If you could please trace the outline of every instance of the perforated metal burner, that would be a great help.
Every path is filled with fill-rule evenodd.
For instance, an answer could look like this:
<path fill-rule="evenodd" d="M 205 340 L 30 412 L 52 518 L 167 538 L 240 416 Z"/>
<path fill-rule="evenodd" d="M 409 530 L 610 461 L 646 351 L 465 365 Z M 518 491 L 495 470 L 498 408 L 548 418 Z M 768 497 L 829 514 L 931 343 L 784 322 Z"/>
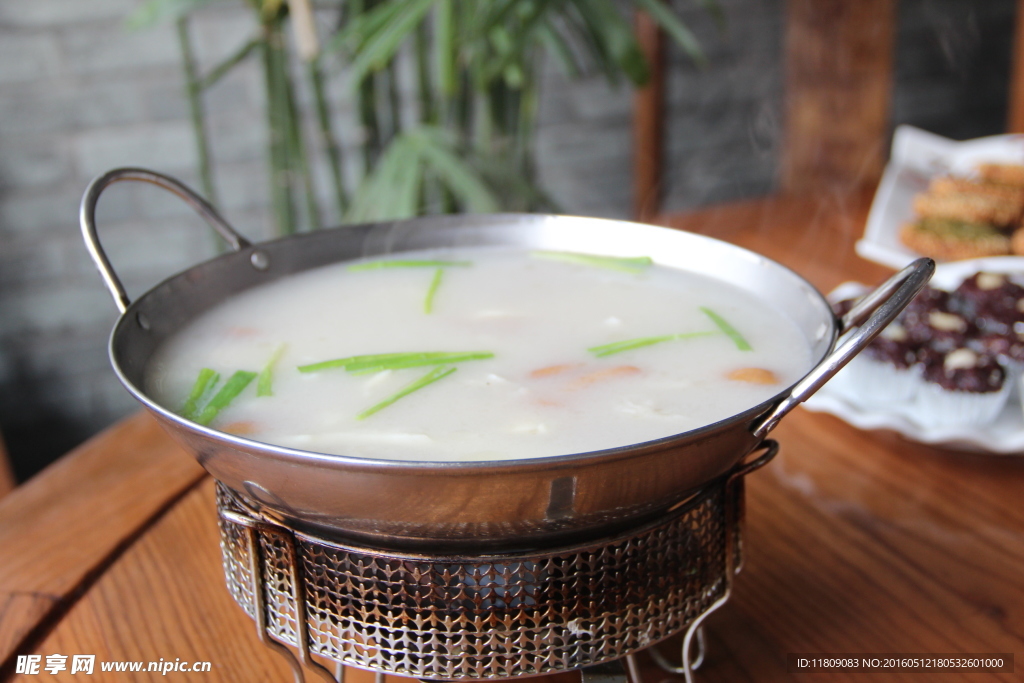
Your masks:
<path fill-rule="evenodd" d="M 702 619 L 728 599 L 732 575 L 740 568 L 740 527 L 743 475 L 768 461 L 776 451 L 775 442 L 765 442 L 766 450 L 755 462 L 709 484 L 654 522 L 613 538 L 540 552 L 480 556 L 416 554 L 359 547 L 313 537 L 267 518 L 255 504 L 218 485 L 217 496 L 225 574 L 233 598 L 256 622 L 261 638 L 287 653 L 281 642 L 296 647 L 302 661 L 334 681 L 334 677 L 309 656 L 314 653 L 336 663 L 429 680 L 506 679 L 594 667 L 625 657 L 685 630 L 683 665 L 675 671 L 691 678 L 690 644 Z"/>

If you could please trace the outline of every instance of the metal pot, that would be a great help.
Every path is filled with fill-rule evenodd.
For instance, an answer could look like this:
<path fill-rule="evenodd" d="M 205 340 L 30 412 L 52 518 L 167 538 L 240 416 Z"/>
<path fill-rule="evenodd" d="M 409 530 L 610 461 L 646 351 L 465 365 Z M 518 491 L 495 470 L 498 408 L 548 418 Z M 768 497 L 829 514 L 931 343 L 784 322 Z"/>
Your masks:
<path fill-rule="evenodd" d="M 679 504 L 702 485 L 729 472 L 762 446 L 765 436 L 786 413 L 813 393 L 893 319 L 931 277 L 935 263 L 923 258 L 891 279 L 839 321 L 822 295 L 794 272 L 758 254 L 705 236 L 623 221 L 543 215 L 446 216 L 346 227 L 296 235 L 255 245 L 236 233 L 207 203 L 173 178 L 140 169 L 117 169 L 93 180 L 83 197 L 80 215 L 85 242 L 121 313 L 112 333 L 108 352 L 120 381 L 218 481 L 276 514 L 284 524 L 345 540 L 391 548 L 429 547 L 433 549 L 530 548 L 600 536 L 643 521 Z M 535 249 L 655 255 L 659 263 L 724 279 L 766 301 L 795 322 L 812 346 L 815 365 L 802 380 L 767 401 L 724 420 L 677 435 L 624 447 L 552 457 L 486 462 L 405 462 L 321 454 L 260 443 L 192 423 L 153 401 L 142 389 L 145 364 L 163 341 L 201 313 L 240 291 L 321 265 L 368 256 L 429 248 L 478 245 L 503 245 Z M 98 240 L 94 222 L 95 204 L 105 187 L 122 180 L 147 181 L 174 192 L 196 209 L 235 250 L 169 278 L 130 303 Z M 838 345 L 839 335 L 856 326 Z"/>

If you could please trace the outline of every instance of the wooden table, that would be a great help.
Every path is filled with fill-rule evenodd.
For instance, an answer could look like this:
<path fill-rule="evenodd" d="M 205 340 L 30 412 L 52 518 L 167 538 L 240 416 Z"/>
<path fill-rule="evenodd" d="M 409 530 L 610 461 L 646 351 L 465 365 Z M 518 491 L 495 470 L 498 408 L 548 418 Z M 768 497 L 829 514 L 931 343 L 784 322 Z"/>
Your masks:
<path fill-rule="evenodd" d="M 833 417 L 797 409 L 773 434 L 783 446 L 775 462 L 747 479 L 746 565 L 729 603 L 709 618 L 709 654 L 698 681 L 882 680 L 893 681 L 1021 680 L 1021 674 L 787 674 L 786 653 L 921 653 L 1024 652 L 1024 458 L 950 452 L 906 441 L 892 433 L 859 431 Z M 16 654 L 68 655 L 95 654 L 98 661 L 209 661 L 211 673 L 131 674 L 56 675 L 56 680 L 126 680 L 289 681 L 290 673 L 282 658 L 258 642 L 253 623 L 229 598 L 221 572 L 212 480 L 146 416 L 140 413 L 107 430 L 0 502 L 0 680 L 33 681 L 53 677 L 14 674 Z M 770 199 L 714 209 L 672 220 L 677 226 L 709 234 L 755 249 L 797 270 L 825 292 L 846 279 L 877 283 L 889 273 L 852 255 L 866 215 L 866 196 L 815 199 Z M 667 680 L 641 656 L 648 683 Z M 371 674 L 351 671 L 349 680 L 369 681 Z M 550 679 L 579 680 L 569 673 Z"/>

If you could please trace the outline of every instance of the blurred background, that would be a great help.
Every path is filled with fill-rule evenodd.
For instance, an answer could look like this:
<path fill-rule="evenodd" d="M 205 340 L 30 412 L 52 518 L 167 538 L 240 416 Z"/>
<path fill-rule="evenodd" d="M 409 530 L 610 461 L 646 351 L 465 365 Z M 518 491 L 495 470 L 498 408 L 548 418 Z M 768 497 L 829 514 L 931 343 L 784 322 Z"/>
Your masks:
<path fill-rule="evenodd" d="M 312 23 L 301 18 L 308 1 L 238 0 L 0 0 L 0 429 L 18 480 L 24 480 L 88 437 L 138 408 L 110 370 L 104 345 L 117 313 L 82 245 L 76 216 L 81 195 L 91 178 L 116 166 L 143 166 L 176 176 L 210 197 L 236 229 L 254 240 L 347 222 L 451 210 L 543 210 L 615 218 L 644 218 L 779 192 L 839 191 L 876 182 L 891 129 L 904 122 L 959 140 L 1007 131 L 1016 0 L 710 0 L 553 2 L 495 0 L 471 17 L 460 15 L 457 0 L 326 0 L 312 4 Z M 104 194 L 97 216 L 102 240 L 132 296 L 219 250 L 209 231 L 181 202 L 154 188 L 121 183 Z M 849 135 L 805 98 L 869 103 L 876 116 Z M 808 181 L 806 162 L 823 151 L 843 159 L 831 185 Z M 832 126 L 831 149 L 823 148 L 821 131 Z M 832 50 L 837 34 L 850 49 Z M 293 29 L 313 25 L 315 38 Z"/>

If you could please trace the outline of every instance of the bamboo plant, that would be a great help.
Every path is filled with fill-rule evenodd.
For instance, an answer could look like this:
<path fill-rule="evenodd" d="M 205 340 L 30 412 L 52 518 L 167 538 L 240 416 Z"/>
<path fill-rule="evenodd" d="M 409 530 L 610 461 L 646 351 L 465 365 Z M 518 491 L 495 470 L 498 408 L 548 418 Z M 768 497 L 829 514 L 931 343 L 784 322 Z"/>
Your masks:
<path fill-rule="evenodd" d="M 266 88 L 270 198 L 276 227 L 280 235 L 320 227 L 324 221 L 314 169 L 323 166 L 330 181 L 331 220 L 350 222 L 404 218 L 427 212 L 551 209 L 552 203 L 537 184 L 534 159 L 541 61 L 552 56 L 571 77 L 599 71 L 611 84 L 643 85 L 649 70 L 625 10 L 646 10 L 687 54 L 698 62 L 704 60 L 695 36 L 661 0 L 635 0 L 626 6 L 614 0 L 344 0 L 316 6 L 315 16 L 309 0 L 246 0 L 260 28 L 230 56 L 204 74 L 198 73 L 189 29 L 190 13 L 220 0 L 146 0 L 129 22 L 138 29 L 163 20 L 175 20 L 196 140 L 200 182 L 208 198 L 217 201 L 201 96 L 237 65 L 248 59 L 260 59 Z M 326 89 L 331 79 L 342 79 L 357 108 L 360 130 L 346 132 L 359 140 L 343 146 Z M 358 177 L 345 177 L 342 149 L 359 150 Z M 300 82 L 311 94 L 309 111 L 303 110 L 295 93 Z M 414 88 L 400 87 L 405 66 L 414 74 Z M 715 0 L 694 0 L 717 16 Z"/>

